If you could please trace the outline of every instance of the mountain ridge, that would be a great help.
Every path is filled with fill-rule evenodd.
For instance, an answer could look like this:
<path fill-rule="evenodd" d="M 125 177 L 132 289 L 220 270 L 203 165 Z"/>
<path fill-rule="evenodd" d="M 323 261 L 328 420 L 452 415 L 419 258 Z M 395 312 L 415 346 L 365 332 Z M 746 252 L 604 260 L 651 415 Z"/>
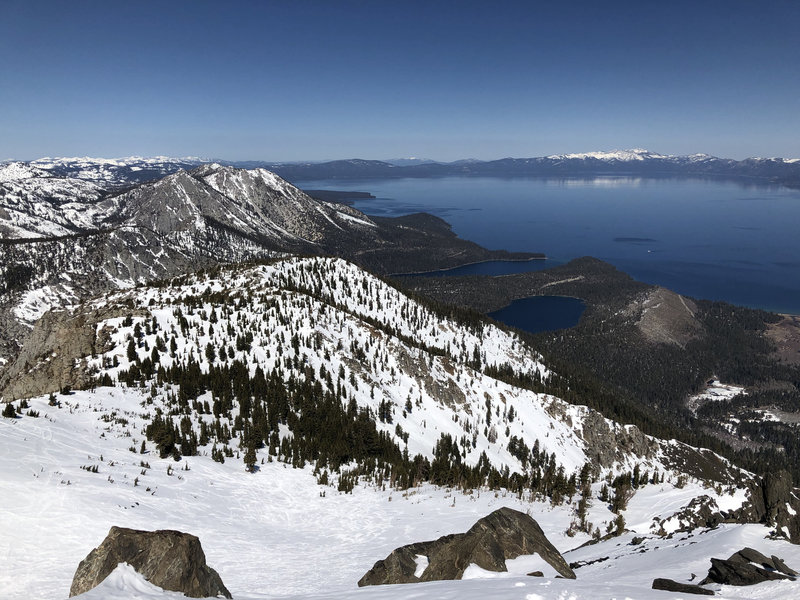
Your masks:
<path fill-rule="evenodd" d="M 25 178 L 0 182 L 0 325 L 0 358 L 8 358 L 23 341 L 34 322 L 49 308 L 64 306 L 103 290 L 125 288 L 219 264 L 271 259 L 289 253 L 346 256 L 378 272 L 386 273 L 419 268 L 439 268 L 493 258 L 531 258 L 534 254 L 491 251 L 456 236 L 444 221 L 429 215 L 413 215 L 397 218 L 372 218 L 345 204 L 315 200 L 277 175 L 263 169 L 248 170 L 212 163 L 123 188 L 102 187 L 92 181 L 63 176 L 38 176 L 39 172 L 10 167 L 16 174 L 25 170 Z"/>
<path fill-rule="evenodd" d="M 131 157 L 116 159 L 78 158 L 40 159 L 29 161 L 18 161 L 59 174 L 117 187 L 161 177 L 180 169 L 188 169 L 214 162 L 224 165 L 245 168 L 266 168 L 289 180 L 394 178 L 401 177 L 484 176 L 578 176 L 592 174 L 637 174 L 645 176 L 696 176 L 754 178 L 783 183 L 796 184 L 800 179 L 800 158 L 773 158 L 750 157 L 739 160 L 698 153 L 687 155 L 669 155 L 638 148 L 627 150 L 596 151 L 556 154 L 538 157 L 505 158 L 488 160 L 465 159 L 446 162 L 427 159 L 397 159 L 381 160 L 354 158 L 323 161 L 308 161 L 282 162 L 251 160 L 233 161 L 218 159 L 155 157 L 151 158 Z"/>

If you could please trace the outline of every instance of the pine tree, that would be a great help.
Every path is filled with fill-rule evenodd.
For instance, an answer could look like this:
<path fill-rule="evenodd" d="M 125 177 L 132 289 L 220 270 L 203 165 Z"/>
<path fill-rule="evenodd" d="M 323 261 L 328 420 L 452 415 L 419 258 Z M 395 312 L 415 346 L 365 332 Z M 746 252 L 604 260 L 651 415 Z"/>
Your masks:
<path fill-rule="evenodd" d="M 257 461 L 255 446 L 251 445 L 248 448 L 243 458 L 247 471 L 252 472 L 255 470 L 255 465 Z"/>
<path fill-rule="evenodd" d="M 128 361 L 132 363 L 138 361 L 138 356 L 135 343 L 133 339 L 130 339 L 127 348 L 127 357 Z"/>

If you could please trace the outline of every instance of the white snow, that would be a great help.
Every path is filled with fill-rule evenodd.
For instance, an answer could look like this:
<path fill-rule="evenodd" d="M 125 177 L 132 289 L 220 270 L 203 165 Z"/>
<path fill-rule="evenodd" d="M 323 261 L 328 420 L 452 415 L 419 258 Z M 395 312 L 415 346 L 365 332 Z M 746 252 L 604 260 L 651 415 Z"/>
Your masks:
<path fill-rule="evenodd" d="M 424 572 L 427 568 L 429 564 L 429 560 L 427 556 L 421 555 L 415 556 L 416 568 L 414 575 L 418 578 L 422 576 Z"/>
<path fill-rule="evenodd" d="M 661 159 L 666 158 L 671 158 L 671 156 L 654 153 L 644 149 L 638 148 L 627 150 L 599 151 L 583 153 L 578 153 L 555 155 L 548 156 L 547 158 L 556 160 L 575 159 L 592 159 L 612 161 L 641 161 L 646 159 L 657 158 Z"/>
<path fill-rule="evenodd" d="M 647 538 L 642 544 L 630 546 L 633 533 L 571 551 L 589 539 L 584 533 L 570 537 L 565 533 L 574 515 L 574 505 L 553 506 L 503 493 L 480 490 L 465 494 L 450 489 L 425 486 L 402 492 L 363 483 L 350 495 L 317 484 L 311 468 L 297 469 L 279 462 L 264 462 L 257 473 L 247 473 L 237 458 L 220 464 L 203 455 L 176 461 L 149 453 L 138 454 L 149 394 L 146 389 L 100 388 L 59 397 L 61 408 L 49 407 L 46 396 L 29 401 L 40 418 L 0 419 L 0 582 L 3 600 L 66 598 L 77 563 L 102 541 L 111 525 L 148 529 L 171 528 L 199 535 L 208 561 L 238 600 L 263 598 L 394 599 L 415 597 L 479 599 L 633 598 L 651 600 L 668 597 L 649 588 L 655 576 L 687 581 L 693 572 L 702 578 L 712 556 L 726 557 L 745 545 L 784 558 L 791 567 L 800 567 L 800 547 L 767 538 L 765 526 L 724 525 L 715 530 L 658 538 L 646 526 L 653 515 L 667 515 L 699 493 L 714 493 L 695 483 L 679 489 L 669 485 L 643 487 L 631 500 L 625 516 L 630 528 Z M 530 513 L 569 562 L 610 559 L 577 569 L 577 581 L 554 579 L 551 570 L 534 555 L 507 561 L 508 574 L 485 573 L 471 566 L 467 576 L 492 579 L 356 588 L 356 582 L 370 567 L 400 545 L 467 530 L 479 518 L 504 505 Z M 82 599 L 181 598 L 150 585 L 124 565 Z M 800 582 L 772 582 L 751 588 L 715 587 L 723 598 L 788 598 L 800 595 Z M 595 498 L 591 518 L 614 517 Z M 545 578 L 525 577 L 532 570 L 543 570 Z M 98 474 L 80 467 L 98 465 Z"/>
<path fill-rule="evenodd" d="M 132 567 L 126 563 L 120 563 L 112 573 L 96 587 L 83 594 L 76 596 L 81 600 L 136 600 L 181 598 L 182 600 L 187 597 L 182 593 L 166 591 L 150 583 Z"/>
<path fill-rule="evenodd" d="M 713 401 L 717 402 L 724 401 L 729 401 L 738 395 L 747 393 L 744 387 L 731 384 L 723 383 L 716 379 L 714 379 L 707 384 L 705 390 L 688 398 L 686 403 L 687 407 L 694 411 L 706 402 Z"/>

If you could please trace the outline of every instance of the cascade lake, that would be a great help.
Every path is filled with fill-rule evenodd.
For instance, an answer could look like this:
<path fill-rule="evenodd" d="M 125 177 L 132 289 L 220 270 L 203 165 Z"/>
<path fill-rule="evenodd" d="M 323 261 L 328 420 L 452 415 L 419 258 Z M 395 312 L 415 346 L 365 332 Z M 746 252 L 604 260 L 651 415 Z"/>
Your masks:
<path fill-rule="evenodd" d="M 715 179 L 608 177 L 562 179 L 449 177 L 433 179 L 331 180 L 296 182 L 302 188 L 363 191 L 372 193 L 376 198 L 355 198 L 351 205 L 372 216 L 395 216 L 427 211 L 448 221 L 456 234 L 488 248 L 545 253 L 549 260 L 464 267 L 446 274 L 501 274 L 553 266 L 587 254 L 606 261 L 644 282 L 662 285 L 685 295 L 800 315 L 800 191 L 782 186 Z"/>

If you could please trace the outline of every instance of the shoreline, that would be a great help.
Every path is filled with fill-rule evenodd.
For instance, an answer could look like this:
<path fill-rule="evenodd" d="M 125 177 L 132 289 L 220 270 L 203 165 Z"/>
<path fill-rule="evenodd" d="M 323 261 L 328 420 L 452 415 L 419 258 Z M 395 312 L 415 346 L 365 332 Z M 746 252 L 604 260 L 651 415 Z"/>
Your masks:
<path fill-rule="evenodd" d="M 441 273 L 473 265 L 482 264 L 493 262 L 525 262 L 550 260 L 548 256 L 545 255 L 541 256 L 534 256 L 527 258 L 500 258 L 475 261 L 461 264 L 447 268 L 424 271 L 417 271 L 401 273 L 394 273 L 387 275 L 389 277 L 418 276 L 433 273 Z"/>

